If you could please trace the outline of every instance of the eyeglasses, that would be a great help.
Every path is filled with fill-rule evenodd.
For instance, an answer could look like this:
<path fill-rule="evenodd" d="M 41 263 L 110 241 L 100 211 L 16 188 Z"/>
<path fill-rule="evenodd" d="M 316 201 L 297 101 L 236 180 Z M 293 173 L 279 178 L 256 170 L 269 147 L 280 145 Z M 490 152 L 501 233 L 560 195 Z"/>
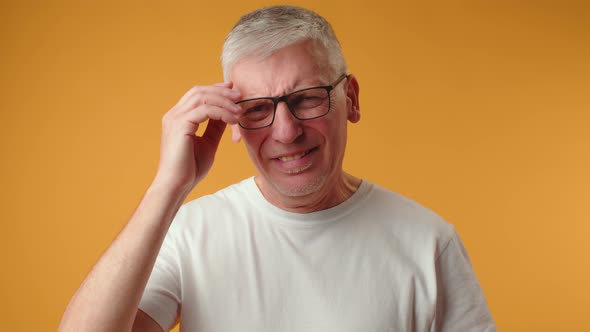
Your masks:
<path fill-rule="evenodd" d="M 301 120 L 309 120 L 325 116 L 330 110 L 331 104 L 330 92 L 342 81 L 349 76 L 345 73 L 339 76 L 331 85 L 311 87 L 295 91 L 279 97 L 264 97 L 242 100 L 235 103 L 241 106 L 244 112 L 238 121 L 239 125 L 245 129 L 258 129 L 267 127 L 272 125 L 274 121 L 277 106 L 281 101 L 285 102 L 289 110 L 296 119 Z"/>

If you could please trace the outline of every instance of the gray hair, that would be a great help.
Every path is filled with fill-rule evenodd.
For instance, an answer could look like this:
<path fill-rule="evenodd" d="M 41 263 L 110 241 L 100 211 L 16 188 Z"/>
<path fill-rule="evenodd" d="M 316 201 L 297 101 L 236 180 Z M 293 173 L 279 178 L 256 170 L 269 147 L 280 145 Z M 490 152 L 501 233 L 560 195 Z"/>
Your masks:
<path fill-rule="evenodd" d="M 313 40 L 320 46 L 317 51 L 327 56 L 328 64 L 334 72 L 346 72 L 347 66 L 340 45 L 330 24 L 320 15 L 310 10 L 304 8 L 291 6 L 273 6 L 256 10 L 241 17 L 227 37 L 224 44 L 221 58 L 225 81 L 229 79 L 229 73 L 233 65 L 242 58 L 256 56 L 265 59 L 277 51 L 298 42 L 306 40 Z"/>

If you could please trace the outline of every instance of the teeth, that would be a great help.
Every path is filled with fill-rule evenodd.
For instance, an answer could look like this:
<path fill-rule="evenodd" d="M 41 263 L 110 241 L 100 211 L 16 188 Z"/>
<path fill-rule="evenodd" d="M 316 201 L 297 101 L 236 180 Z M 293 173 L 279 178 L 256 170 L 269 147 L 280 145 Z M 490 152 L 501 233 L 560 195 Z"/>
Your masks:
<path fill-rule="evenodd" d="M 280 157 L 278 159 L 284 162 L 286 162 L 299 159 L 303 157 L 304 156 L 309 153 L 309 151 L 305 151 L 299 154 L 290 156 Z"/>
<path fill-rule="evenodd" d="M 305 166 L 304 166 L 300 168 L 298 168 L 287 171 L 288 174 L 296 174 L 306 170 L 307 169 L 312 165 L 307 165 Z"/>

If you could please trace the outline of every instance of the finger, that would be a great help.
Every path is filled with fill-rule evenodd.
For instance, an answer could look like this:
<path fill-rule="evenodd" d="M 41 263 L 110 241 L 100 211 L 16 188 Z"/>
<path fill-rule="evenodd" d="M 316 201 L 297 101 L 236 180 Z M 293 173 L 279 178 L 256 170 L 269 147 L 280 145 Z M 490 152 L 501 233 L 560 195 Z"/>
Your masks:
<path fill-rule="evenodd" d="M 206 106 L 201 106 L 201 108 L 206 108 L 207 116 L 207 120 L 219 120 L 224 122 L 228 124 L 234 124 L 238 123 L 239 115 L 234 112 L 228 110 L 224 108 L 211 105 Z"/>
<path fill-rule="evenodd" d="M 241 112 L 243 109 L 232 100 L 224 96 L 217 94 L 198 94 L 188 99 L 180 108 L 186 111 L 201 106 L 210 105 L 219 107 L 227 110 L 236 114 Z M 182 110 L 179 111 L 182 112 Z"/>
<path fill-rule="evenodd" d="M 166 114 L 163 120 L 163 131 L 175 135 L 195 135 L 200 125 L 208 120 L 218 120 L 230 124 L 234 124 L 238 122 L 238 117 L 237 115 L 222 108 L 210 105 L 201 105 L 201 106 L 193 109 L 188 112 L 176 114 Z"/>
<path fill-rule="evenodd" d="M 219 83 L 222 85 L 199 86 L 195 86 L 186 92 L 176 105 L 184 104 L 188 100 L 193 98 L 196 96 L 220 95 L 232 100 L 233 102 L 237 101 L 242 97 L 239 91 L 231 89 L 230 87 L 223 85 L 226 83 Z"/>
<path fill-rule="evenodd" d="M 218 86 L 230 88 L 230 89 L 233 88 L 233 82 L 231 81 L 228 81 L 224 82 L 213 84 L 214 86 Z"/>
<path fill-rule="evenodd" d="M 202 138 L 208 141 L 216 147 L 217 147 L 222 137 L 227 125 L 225 122 L 217 120 L 210 120 L 207 125 L 207 127 L 204 132 Z"/>
<path fill-rule="evenodd" d="M 202 105 L 181 115 L 175 120 L 183 132 L 192 131 L 192 128 L 196 128 L 200 124 L 208 120 L 218 120 L 228 124 L 234 124 L 238 122 L 238 116 L 235 114 L 223 108 L 211 105 Z M 194 129 L 193 133 L 197 131 Z"/>

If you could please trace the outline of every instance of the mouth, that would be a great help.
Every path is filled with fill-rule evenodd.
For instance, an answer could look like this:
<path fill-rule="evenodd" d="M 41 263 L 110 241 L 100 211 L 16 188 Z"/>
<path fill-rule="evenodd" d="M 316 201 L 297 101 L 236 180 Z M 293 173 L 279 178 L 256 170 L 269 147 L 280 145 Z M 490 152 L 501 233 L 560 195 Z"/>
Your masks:
<path fill-rule="evenodd" d="M 296 154 L 285 156 L 283 156 L 275 158 L 276 159 L 283 162 L 288 162 L 298 160 L 304 157 L 317 148 L 313 148 Z"/>

